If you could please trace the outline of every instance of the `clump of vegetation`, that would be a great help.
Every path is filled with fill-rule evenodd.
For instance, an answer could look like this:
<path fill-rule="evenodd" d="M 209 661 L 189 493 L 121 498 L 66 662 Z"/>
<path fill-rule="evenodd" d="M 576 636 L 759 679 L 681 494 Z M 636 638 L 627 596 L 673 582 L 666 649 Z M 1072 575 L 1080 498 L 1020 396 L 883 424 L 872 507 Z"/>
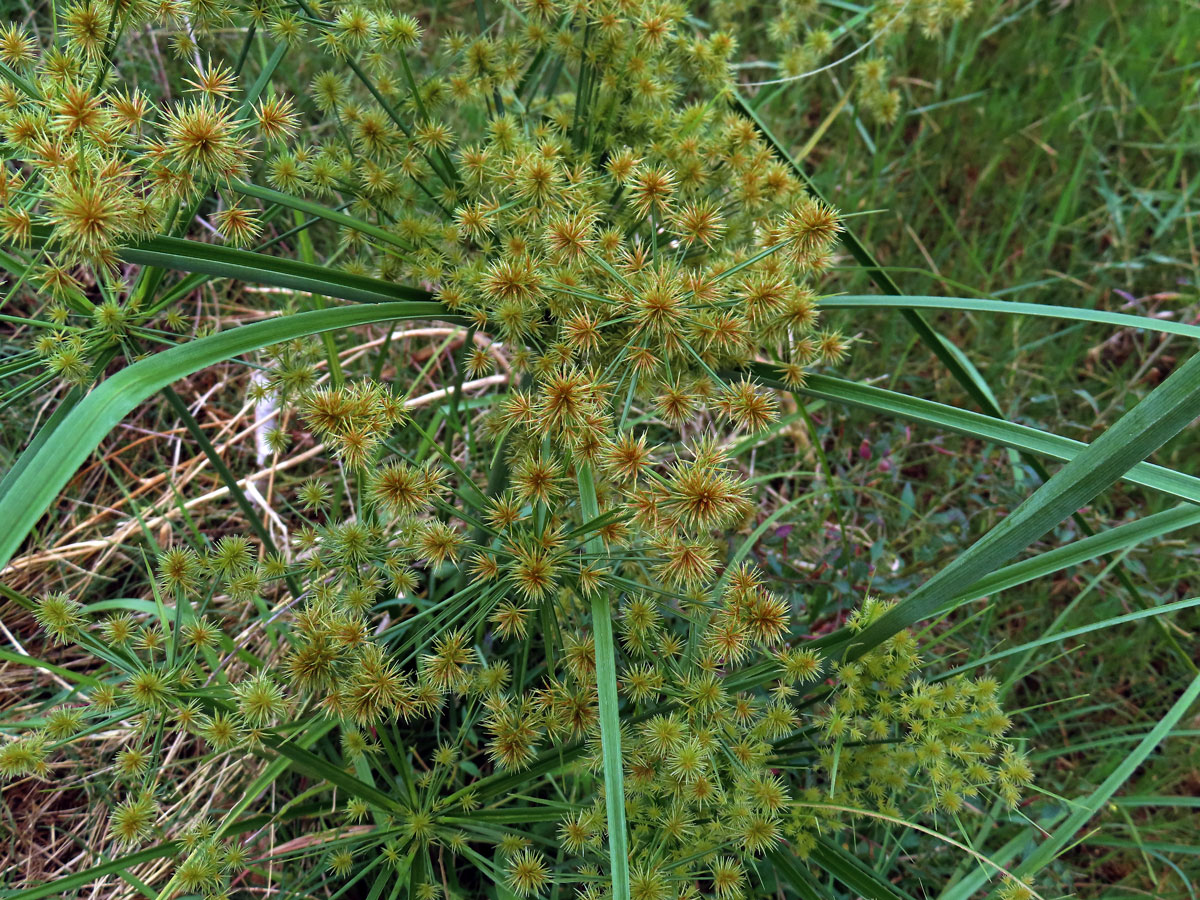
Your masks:
<path fill-rule="evenodd" d="M 370 606 L 385 583 L 413 591 L 417 571 L 446 563 L 445 528 L 431 515 L 423 520 L 380 517 L 367 527 L 348 522 L 313 529 L 315 552 L 304 560 L 303 598 L 287 627 L 284 659 L 223 678 L 218 654 L 232 639 L 219 622 L 230 610 L 197 610 L 202 597 L 247 603 L 286 568 L 270 557 L 256 565 L 249 540 L 224 537 L 203 559 L 188 550 L 165 551 L 157 566 L 160 591 L 181 614 L 179 622 L 139 624 L 125 612 L 92 621 L 65 596 L 43 597 L 35 613 L 48 633 L 115 662 L 117 677 L 97 685 L 87 702 L 50 709 L 44 728 L 2 748 L 0 762 L 8 778 L 46 773 L 48 760 L 97 727 L 129 722 L 132 737 L 111 761 L 116 781 L 108 827 L 113 845 L 139 847 L 163 833 L 163 807 L 179 799 L 153 766 L 164 742 L 183 739 L 197 748 L 193 763 L 276 750 L 299 723 L 341 730 L 341 762 L 369 783 L 405 784 L 395 756 L 405 750 L 383 737 L 389 725 L 435 721 L 445 730 L 432 752 L 432 766 L 384 803 L 351 793 L 338 807 L 347 824 L 375 816 L 378 826 L 341 852 L 350 859 L 382 852 L 394 866 L 409 866 L 420 853 L 441 852 L 526 897 L 552 884 L 575 884 L 585 898 L 606 893 L 609 869 L 603 741 L 596 629 L 583 594 L 614 591 L 609 573 L 576 574 L 571 587 L 529 589 L 528 575 L 549 547 L 560 566 L 576 556 L 519 520 L 497 530 L 496 539 L 515 547 L 507 591 L 456 592 L 460 628 L 440 627 L 411 665 L 371 633 Z M 744 563 L 728 572 L 711 601 L 698 594 L 683 608 L 666 601 L 670 587 L 647 579 L 616 602 L 618 696 L 627 714 L 620 745 L 631 896 L 730 896 L 758 889 L 753 862 L 782 849 L 802 860 L 861 813 L 897 817 L 920 810 L 956 816 L 973 797 L 1015 803 L 1034 775 L 1024 756 L 1006 737 L 1011 723 L 995 702 L 997 683 L 960 677 L 933 685 L 920 680 L 916 639 L 906 630 L 832 673 L 820 653 L 787 643 L 791 623 L 786 602 L 764 590 L 762 573 Z M 473 819 L 481 808 L 518 812 L 496 776 L 515 780 L 552 765 L 574 802 L 546 807 L 561 857 L 554 863 L 519 832 L 501 834 Z M 170 883 L 181 892 L 225 893 L 246 862 L 227 834 L 230 824 L 203 821 L 167 835 L 185 846 Z M 563 635 L 542 673 L 516 690 L 509 646 L 523 656 L 533 618 L 552 621 Z M 857 633 L 887 608 L 872 599 L 848 623 Z M 494 656 L 481 655 L 474 637 L 487 628 L 502 642 Z M 438 476 L 414 472 L 418 495 L 432 495 Z M 486 758 L 496 773 L 489 776 L 462 761 Z M 503 865 L 487 863 L 484 848 L 498 848 Z M 394 485 L 397 466 L 382 477 Z"/>
<path fill-rule="evenodd" d="M 1000 568 L 1183 428 L 1198 387 L 1190 362 L 1091 448 L 836 376 L 863 354 L 862 336 L 833 324 L 845 251 L 858 259 L 986 412 L 996 401 L 976 370 L 917 314 L 758 114 L 762 106 L 825 66 L 850 70 L 857 107 L 887 126 L 902 110 L 886 61 L 904 34 L 939 39 L 968 22 L 967 2 L 747 6 L 631 0 L 450 4 L 82 0 L 37 11 L 0 32 L 0 240 L 24 342 L 3 359 L 10 408 L 49 396 L 57 409 L 0 485 L 0 564 L 7 564 L 81 463 L 127 413 L 158 392 L 233 505 L 235 520 L 197 522 L 173 484 L 178 522 L 156 533 L 137 510 L 139 558 L 122 577 L 130 596 L 5 587 L 61 665 L 19 651 L 64 687 L 0 733 L 0 776 L 19 787 L 69 772 L 87 785 L 91 870 L 27 886 L 15 896 L 70 892 L 119 870 L 143 893 L 216 899 L 260 892 L 283 870 L 287 891 L 334 897 L 540 896 L 624 900 L 856 895 L 905 898 L 924 878 L 908 861 L 954 850 L 956 897 L 991 889 L 1007 900 L 1035 897 L 1038 873 L 1086 820 L 1077 810 L 1040 825 L 1024 811 L 1037 789 L 1028 737 L 1005 710 L 1007 683 L 946 659 L 955 633 L 917 625 L 1036 573 Z M 839 572 L 855 565 L 845 520 L 820 508 L 840 488 L 812 416 L 818 400 L 906 415 L 1071 461 L 998 526 L 926 583 L 889 599 L 849 588 L 833 610 L 794 589 L 792 554 L 761 549 L 779 533 L 837 545 Z M 169 386 L 209 365 L 254 353 L 254 373 L 240 388 L 270 487 L 237 476 L 203 418 Z M 445 340 L 422 361 L 394 344 L 397 323 L 418 320 Z M 1195 478 L 1143 466 L 1140 482 L 1194 501 Z M 798 461 L 762 476 L 755 455 L 788 439 L 807 443 Z M 209 310 L 251 312 L 252 322 L 228 328 Z M 1012 861 L 1033 831 L 1048 838 L 1020 864 Z M 388 325 L 359 346 L 361 327 Z"/>

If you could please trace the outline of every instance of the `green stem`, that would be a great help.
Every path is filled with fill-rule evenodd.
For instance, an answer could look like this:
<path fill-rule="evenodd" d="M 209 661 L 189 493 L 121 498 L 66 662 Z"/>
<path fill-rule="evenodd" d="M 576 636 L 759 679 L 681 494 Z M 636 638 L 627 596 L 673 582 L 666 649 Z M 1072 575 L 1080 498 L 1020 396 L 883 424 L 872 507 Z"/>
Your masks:
<path fill-rule="evenodd" d="M 172 387 L 166 386 L 161 392 L 199 446 L 210 463 L 215 469 L 254 532 L 268 552 L 279 553 L 277 548 L 265 524 L 239 484 L 237 479 L 203 431 L 182 400 Z M 300 585 L 291 573 L 285 575 L 285 581 L 293 597 L 300 598 L 302 591 Z"/>
<path fill-rule="evenodd" d="M 600 722 L 613 900 L 630 900 L 628 845 L 625 812 L 619 707 L 617 687 L 615 649 L 608 592 L 596 592 L 591 605 Z M 583 522 L 593 521 L 600 516 L 592 471 L 589 465 L 580 464 L 577 477 Z M 604 553 L 603 540 L 599 534 L 593 534 L 587 540 L 586 549 L 590 554 L 597 555 Z"/>

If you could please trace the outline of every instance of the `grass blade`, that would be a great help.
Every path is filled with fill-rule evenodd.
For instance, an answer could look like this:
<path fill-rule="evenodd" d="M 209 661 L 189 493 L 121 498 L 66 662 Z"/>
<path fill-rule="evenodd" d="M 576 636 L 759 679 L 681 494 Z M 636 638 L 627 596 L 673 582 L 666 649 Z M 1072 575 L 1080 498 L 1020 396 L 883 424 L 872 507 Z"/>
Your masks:
<path fill-rule="evenodd" d="M 1200 598 L 1190 598 L 1107 619 L 1066 631 L 1050 634 L 1026 643 L 987 655 L 939 674 L 938 679 L 944 679 L 981 666 L 985 666 L 1004 658 L 1043 646 L 1152 616 L 1166 614 L 1200 606 Z M 1200 798 L 1188 798 L 1194 800 L 1200 805 Z"/>
<path fill-rule="evenodd" d="M 175 855 L 182 845 L 176 841 L 170 841 L 147 848 L 143 850 L 118 857 L 90 868 L 79 871 L 65 877 L 33 886 L 29 888 L 0 895 L 9 900 L 39 900 L 44 897 L 56 896 L 61 897 L 69 896 L 70 891 L 84 886 L 107 875 L 119 873 L 128 868 L 147 862 Z"/>
<path fill-rule="evenodd" d="M 972 585 L 949 602 L 950 608 L 990 595 L 1111 553 L 1118 552 L 1180 529 L 1200 524 L 1200 509 L 1187 503 L 1176 507 L 1045 552 L 1002 568 Z"/>
<path fill-rule="evenodd" d="M 607 817 L 613 889 L 612 900 L 629 900 L 630 891 L 620 726 L 619 699 L 617 687 L 615 650 L 609 599 L 606 591 L 598 591 L 592 601 L 592 615 Z M 599 517 L 598 503 L 591 468 L 582 464 L 577 472 L 583 521 L 596 521 Z M 594 533 L 587 541 L 588 553 L 600 554 L 604 552 L 603 538 Z"/>
<path fill-rule="evenodd" d="M 913 900 L 912 896 L 900 891 L 859 859 L 824 837 L 819 837 L 809 857 L 819 866 L 866 900 Z"/>
<path fill-rule="evenodd" d="M 958 585 L 977 582 L 1039 538 L 1119 479 L 1192 421 L 1200 401 L 1200 353 L 1182 365 L 1163 383 L 1082 451 L 979 541 L 855 637 L 848 656 L 855 659 L 899 631 L 942 610 L 959 593 Z M 850 636 L 840 633 L 821 640 L 826 644 L 847 642 Z"/>
<path fill-rule="evenodd" d="M 1018 876 L 1028 876 L 1036 873 L 1053 860 L 1076 836 L 1079 831 L 1128 779 L 1173 728 L 1189 711 L 1200 695 L 1200 676 L 1196 676 L 1181 694 L 1173 705 L 1157 724 L 1111 774 L 1088 796 L 1074 802 L 1074 810 L 1062 824 L 1058 826 L 1016 870 Z"/>
<path fill-rule="evenodd" d="M 781 849 L 773 849 L 766 854 L 767 859 L 776 871 L 777 876 L 782 875 L 802 900 L 828 900 L 830 895 L 819 886 L 801 863 L 789 851 Z"/>
<path fill-rule="evenodd" d="M 402 319 L 447 318 L 443 306 L 434 303 L 394 302 L 319 310 L 257 322 L 176 346 L 129 366 L 96 387 L 63 418 L 54 434 L 33 450 L 33 456 L 0 496 L 0 520 L 8 526 L 0 536 L 0 571 L 6 566 L 17 548 L 82 463 L 118 423 L 141 402 L 178 379 L 206 367 L 256 349 L 322 331 Z"/>
<path fill-rule="evenodd" d="M 255 252 L 171 237 L 159 237 L 119 250 L 120 259 L 128 263 L 237 280 L 245 283 L 275 286 L 361 303 L 377 303 L 395 301 L 428 302 L 433 298 L 429 292 L 370 277 L 354 275 L 334 269 Z M 43 246 L 50 237 L 50 230 L 43 226 L 33 226 L 33 246 Z"/>
<path fill-rule="evenodd" d="M 412 251 L 412 246 L 394 234 L 379 227 L 334 210 L 329 209 L 316 203 L 262 186 L 236 180 L 230 183 L 231 189 L 244 195 L 281 206 L 332 222 L 338 225 L 370 236 L 406 251 Z"/>
<path fill-rule="evenodd" d="M 264 742 L 273 751 L 289 761 L 293 768 L 305 772 L 339 788 L 351 796 L 360 798 L 381 809 L 397 813 L 404 812 L 403 806 L 387 794 L 348 773 L 344 768 L 333 764 L 313 754 L 293 742 L 271 738 Z"/>
<path fill-rule="evenodd" d="M 971 298 L 953 298 L 907 295 L 903 296 L 845 295 L 824 298 L 819 302 L 822 310 L 874 308 L 895 309 L 937 309 L 970 312 L 984 312 L 1054 318 L 1080 322 L 1090 322 L 1171 334 L 1200 339 L 1200 326 L 1148 317 L 1081 308 L 1011 301 Z"/>
<path fill-rule="evenodd" d="M 1074 460 L 1092 445 L 956 407 L 830 376 L 811 375 L 797 394 L 852 406 L 945 429 L 1026 452 L 1064 461 Z M 1200 478 L 1148 463 L 1139 462 L 1119 477 L 1191 502 L 1200 503 Z M 789 389 L 772 376 L 769 367 L 758 365 L 753 368 L 760 383 L 783 390 Z"/>
<path fill-rule="evenodd" d="M 351 275 L 332 269 L 253 252 L 206 244 L 194 241 L 163 237 L 124 249 L 120 253 L 121 259 L 127 262 L 232 279 L 245 283 L 271 285 L 355 302 L 374 303 L 399 300 L 428 301 L 431 297 L 427 292 L 368 277 Z"/>

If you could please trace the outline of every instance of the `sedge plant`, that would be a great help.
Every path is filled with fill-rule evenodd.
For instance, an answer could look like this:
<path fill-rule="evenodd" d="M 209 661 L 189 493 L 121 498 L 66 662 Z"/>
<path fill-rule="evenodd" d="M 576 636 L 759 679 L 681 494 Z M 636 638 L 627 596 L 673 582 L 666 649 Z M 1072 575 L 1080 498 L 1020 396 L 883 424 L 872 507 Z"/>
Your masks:
<path fill-rule="evenodd" d="M 965 3 L 884 4 L 829 31 L 815 26 L 815 4 L 781 4 L 764 37 L 734 3 L 696 10 L 675 2 L 449 4 L 423 9 L 388 3 L 80 1 L 0 33 L 4 264 L 36 308 L 37 337 L 7 370 L 25 376 L 7 401 L 56 390 L 59 410 L 0 486 L 0 505 L 19 525 L 0 545 L 4 563 L 94 443 L 62 444 L 58 428 L 102 434 L 133 404 L 160 390 L 235 498 L 247 533 L 179 534 L 157 550 L 138 610 L 94 610 L 87 598 L 54 591 L 25 599 L 47 641 L 96 660 L 95 672 L 0 744 L 0 776 L 35 780 L 71 763 L 94 733 L 117 728 L 123 738 L 104 766 L 104 860 L 171 860 L 138 884 L 157 896 L 235 897 L 262 876 L 264 823 L 295 830 L 299 856 L 279 856 L 303 890 L 335 896 L 577 896 L 591 900 L 830 896 L 829 880 L 864 895 L 905 896 L 849 847 L 921 834 L 959 846 L 1004 898 L 1036 897 L 1032 867 L 1009 867 L 959 840 L 969 815 L 1016 818 L 1036 774 L 993 679 L 979 673 L 934 677 L 915 627 L 1177 433 L 1197 387 L 1191 367 L 1095 447 L 1061 450 L 1072 462 L 1009 521 L 914 595 L 899 602 L 868 597 L 820 640 L 797 625 L 797 603 L 730 543 L 755 517 L 756 487 L 730 447 L 771 434 L 791 394 L 850 389 L 827 374 L 857 348 L 820 310 L 840 241 L 860 248 L 743 98 L 738 53 L 764 55 L 786 80 L 826 61 L 858 26 L 878 51 L 913 22 L 930 38 L 969 12 Z M 264 436 L 271 452 L 285 458 L 299 435 L 321 446 L 324 466 L 286 492 L 287 542 L 278 542 L 170 382 L 211 362 L 266 347 L 248 396 L 291 417 Z M 436 417 L 417 417 L 410 385 L 389 375 L 388 342 L 368 371 L 343 368 L 336 329 L 407 319 L 446 321 L 461 336 Z M 190 318 L 184 300 L 216 277 L 286 290 L 264 321 L 221 332 Z M 243 799 L 192 811 L 185 776 L 245 762 Z M 866 106 L 886 122 L 898 113 L 881 52 L 854 68 Z M 169 34 L 161 85 L 130 78 L 143 32 Z M 43 896 L 87 883 L 79 880 L 28 886 L 16 896 Z M 468 398 L 463 385 L 496 375 L 504 388 Z M 1196 487 L 1150 468 L 1145 477 L 1176 493 Z"/>

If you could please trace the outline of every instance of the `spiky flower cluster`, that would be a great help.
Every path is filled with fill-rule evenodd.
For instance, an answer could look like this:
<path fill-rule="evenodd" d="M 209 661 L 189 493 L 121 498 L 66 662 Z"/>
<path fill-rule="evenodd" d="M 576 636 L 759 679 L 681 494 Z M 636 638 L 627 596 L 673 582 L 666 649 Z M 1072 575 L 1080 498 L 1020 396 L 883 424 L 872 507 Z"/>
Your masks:
<path fill-rule="evenodd" d="M 921 795 L 926 811 L 956 814 L 986 791 L 1015 807 L 1034 775 L 1025 757 L 1004 740 L 1012 724 L 997 702 L 998 684 L 989 678 L 971 680 L 963 676 L 932 683 L 919 679 L 920 658 L 913 634 L 904 630 L 854 661 L 835 667 L 833 674 L 836 689 L 832 701 L 818 714 L 817 722 L 828 748 L 823 755 L 823 766 L 838 777 L 834 799 L 859 808 L 877 808 L 894 816 Z M 886 611 L 887 604 L 870 598 L 847 624 L 857 632 Z"/>
<path fill-rule="evenodd" d="M 503 13 L 505 37 L 448 33 L 426 50 L 416 19 L 380 8 L 256 7 L 250 15 L 285 42 L 313 39 L 333 62 L 353 61 L 354 79 L 325 68 L 312 80 L 311 101 L 317 115 L 336 123 L 336 137 L 311 147 L 294 142 L 301 110 L 262 80 L 243 85 L 244 51 L 233 64 L 196 60 L 177 101 L 111 85 L 108 51 L 93 25 L 107 13 L 89 0 L 71 7 L 66 45 L 41 52 L 34 36 L 12 25 L 2 54 L 16 74 L 3 84 L 0 117 L 8 153 L 19 165 L 2 173 L 0 237 L 43 261 L 30 276 L 47 291 L 51 321 L 68 327 L 45 335 L 38 347 L 53 373 L 75 382 L 89 378 L 94 350 L 131 337 L 151 338 L 142 326 L 160 310 L 146 305 L 141 278 L 131 289 L 115 276 L 121 246 L 185 228 L 216 190 L 212 228 L 235 247 L 253 244 L 274 208 L 261 211 L 260 178 L 287 194 L 340 199 L 351 215 L 341 217 L 347 269 L 436 286 L 437 297 L 514 345 L 516 366 L 544 378 L 575 371 L 614 391 L 662 394 L 669 416 L 681 417 L 723 389 L 721 370 L 761 355 L 780 360 L 795 381 L 806 364 L 840 358 L 846 346 L 836 335 L 816 333 L 815 293 L 806 283 L 826 266 L 838 225 L 835 213 L 807 196 L 785 164 L 771 156 L 752 124 L 729 111 L 720 93 L 731 88 L 729 61 L 736 44 L 727 33 L 696 31 L 682 5 L 650 2 L 561 9 L 557 3 L 536 3 L 519 16 Z M 115 35 L 151 24 L 177 29 L 177 48 L 192 57 L 194 35 L 245 14 L 231 4 L 209 2 L 113 7 L 108 31 Z M 537 91 L 546 55 L 579 69 L 578 89 Z M 735 396 L 720 407 L 728 415 L 755 422 Z M 447 73 L 417 83 L 412 71 L 419 63 Z M 99 282 L 103 301 L 89 299 L 88 284 Z M 568 414 L 557 427 L 573 431 L 578 422 Z M 407 77 L 395 81 L 397 59 Z"/>
<path fill-rule="evenodd" d="M 787 646 L 791 628 L 789 604 L 764 589 L 762 574 L 742 565 L 725 575 L 720 602 L 679 607 L 635 594 L 619 612 L 622 654 L 619 682 L 632 721 L 622 738 L 626 813 L 630 826 L 631 889 L 637 897 L 737 897 L 752 886 L 752 860 L 785 845 L 802 858 L 846 823 L 846 813 L 859 810 L 897 816 L 914 812 L 914 796 L 928 796 L 927 809 L 958 815 L 967 799 L 986 794 L 1012 804 L 1033 776 L 1025 757 L 1002 737 L 1010 724 L 995 703 L 995 682 L 960 678 L 934 687 L 919 681 L 916 639 L 906 630 L 857 662 L 838 665 L 807 648 Z M 568 751 L 582 740 L 588 752 L 581 763 L 597 775 L 601 770 L 591 636 L 577 631 L 566 638 L 558 672 L 543 687 L 521 696 L 501 692 L 488 698 L 489 753 L 505 770 L 528 767 L 545 743 Z M 557 829 L 561 847 L 577 860 L 581 897 L 599 896 L 588 877 L 606 866 L 604 796 L 593 801 L 563 816 Z M 508 884 L 522 896 L 537 892 L 546 863 L 523 849 L 509 860 Z M 881 614 L 885 605 L 870 599 L 849 623 L 857 629 Z M 814 713 L 812 699 L 826 701 Z"/>
<path fill-rule="evenodd" d="M 876 120 L 891 124 L 903 108 L 900 91 L 891 84 L 892 51 L 915 31 L 926 40 L 939 40 L 951 27 L 967 18 L 972 10 L 972 0 L 886 0 L 861 10 L 846 8 L 846 12 L 809 0 L 782 0 L 762 3 L 745 0 L 714 0 L 705 12 L 705 18 L 737 38 L 749 77 L 744 79 L 774 92 L 804 82 L 827 69 L 839 74 L 841 63 L 853 59 L 852 80 L 855 107 Z M 865 17 L 867 26 L 861 34 L 856 27 Z"/>
<path fill-rule="evenodd" d="M 0 237 L 21 265 L 21 280 L 38 289 L 50 324 L 33 348 L 53 377 L 74 385 L 92 380 L 112 356 L 115 346 L 132 339 L 162 340 L 146 324 L 163 311 L 145 303 L 144 282 L 131 286 L 122 267 L 121 248 L 158 235 L 184 232 L 217 191 L 212 224 L 227 241 L 239 247 L 254 242 L 261 230 L 258 211 L 249 207 L 236 188 L 251 177 L 251 166 L 263 151 L 292 137 L 298 121 L 292 102 L 261 83 L 252 97 L 239 78 L 244 59 L 232 64 L 199 57 L 192 35 L 246 15 L 231 5 L 206 3 L 110 4 L 101 0 L 77 0 L 63 8 L 58 35 L 45 35 L 12 23 L 0 33 L 0 61 L 7 67 L 0 83 L 0 143 L 6 163 L 0 167 Z M 156 86 L 128 84 L 113 76 L 112 55 L 123 35 L 153 27 L 173 33 L 176 52 L 192 61 L 177 95 L 164 97 Z M 185 325 L 177 310 L 166 311 L 167 324 L 176 331 Z"/>
<path fill-rule="evenodd" d="M 754 512 L 755 494 L 730 447 L 729 435 L 761 432 L 779 417 L 779 399 L 749 376 L 749 363 L 771 363 L 796 388 L 812 366 L 839 363 L 850 341 L 819 323 L 818 296 L 842 223 L 729 103 L 737 38 L 668 0 L 448 5 L 430 37 L 410 12 L 385 2 L 170 0 L 154 4 L 77 0 L 62 11 L 62 40 L 45 45 L 16 25 L 0 32 L 0 122 L 7 160 L 0 170 L 0 238 L 37 262 L 26 274 L 45 289 L 48 325 L 35 350 L 56 376 L 77 384 L 163 335 L 147 323 L 195 286 L 185 280 L 164 290 L 155 269 L 121 270 L 121 254 L 146 237 L 189 233 L 196 218 L 236 249 L 265 238 L 257 256 L 224 250 L 207 258 L 252 273 L 269 245 L 318 234 L 329 257 L 377 296 L 400 283 L 428 293 L 469 327 L 457 374 L 485 375 L 498 357 L 472 340 L 479 333 L 500 348 L 514 378 L 462 440 L 426 432 L 405 414 L 406 387 L 373 380 L 318 375 L 318 360 L 336 369 L 335 342 L 278 346 L 251 399 L 277 398 L 324 449 L 331 479 L 307 479 L 286 499 L 291 545 L 280 554 L 229 534 L 164 551 L 152 586 L 153 608 L 95 617 L 74 597 L 47 595 L 33 611 L 48 637 L 100 656 L 109 666 L 83 701 L 50 709 L 38 730 L 0 746 L 0 775 L 45 776 L 61 747 L 94 727 L 124 722 L 132 737 L 112 759 L 117 784 L 108 815 L 113 844 L 142 844 L 165 830 L 184 847 L 167 892 L 224 897 L 247 849 L 205 818 L 182 824 L 164 812 L 172 788 L 159 774 L 166 734 L 196 764 L 250 754 L 301 762 L 339 788 L 338 819 L 433 898 L 432 852 L 525 898 L 570 881 L 586 899 L 603 897 L 611 871 L 607 854 L 596 636 L 615 620 L 631 888 L 639 900 L 705 896 L 734 900 L 757 886 L 753 861 L 786 843 L 800 856 L 857 810 L 958 810 L 982 790 L 1013 801 L 1030 776 L 987 681 L 919 682 L 915 640 L 905 632 L 856 660 L 823 657 L 794 632 L 792 601 L 772 592 L 756 567 L 729 561 L 729 538 Z M 121 41 L 149 25 L 172 32 L 171 47 L 190 64 L 174 99 L 117 86 L 111 61 Z M 306 96 L 292 104 L 272 84 L 287 49 L 303 49 L 314 73 Z M 356 844 L 348 837 L 325 861 L 332 878 L 353 878 Z M 216 32 L 250 23 L 242 50 L 225 60 Z M 555 862 L 531 844 L 541 822 L 566 852 Z M 298 742 L 332 732 L 318 757 Z M 268 442 L 284 453 L 291 436 L 280 426 Z M 852 628 L 879 613 L 869 603 Z"/>
<path fill-rule="evenodd" d="M 594 897 L 607 866 L 595 641 L 585 599 L 602 590 L 614 597 L 618 644 L 618 688 L 624 704 L 623 762 L 632 883 L 641 897 L 740 897 L 755 884 L 752 860 L 783 846 L 802 858 L 864 811 L 897 818 L 921 812 L 959 816 L 977 796 L 1016 803 L 1033 774 L 1023 754 L 1004 738 L 1011 724 L 996 702 L 996 683 L 986 680 L 922 681 L 917 640 L 905 630 L 853 661 L 828 658 L 795 638 L 792 604 L 768 589 L 765 575 L 748 563 L 722 568 L 711 553 L 682 582 L 643 545 L 632 541 L 618 573 L 573 536 L 580 526 L 551 511 L 564 506 L 557 473 L 527 471 L 511 493 L 453 508 L 453 474 L 441 466 L 396 460 L 372 466 L 364 521 L 315 522 L 299 533 L 292 566 L 270 555 L 255 563 L 255 547 L 241 537 L 224 537 L 203 554 L 171 549 L 158 560 L 159 590 L 189 611 L 202 598 L 220 598 L 220 607 L 259 604 L 288 578 L 301 578 L 299 602 L 286 618 L 284 658 L 237 674 L 216 661 L 234 648 L 215 611 L 164 622 L 118 613 L 95 620 L 65 596 L 48 596 L 37 606 L 38 621 L 55 640 L 105 644 L 124 669 L 121 679 L 99 685 L 87 705 L 54 710 L 41 731 L 4 745 L 0 768 L 8 776 L 44 773 L 50 751 L 106 715 L 165 722 L 215 755 L 258 752 L 278 746 L 284 720 L 300 714 L 340 725 L 344 758 L 369 772 L 382 759 L 371 733 L 400 720 L 454 721 L 410 798 L 385 814 L 388 853 L 402 861 L 415 848 L 436 845 L 470 860 L 471 844 L 499 842 L 507 884 L 520 896 L 537 895 L 552 881 L 578 884 L 583 897 Z M 565 765 L 577 788 L 555 831 L 570 863 L 552 864 L 514 831 L 499 835 L 464 818 L 494 789 L 472 758 L 485 761 L 499 773 L 521 773 L 547 759 Z M 662 524 L 673 531 L 723 526 L 707 505 L 745 502 L 743 483 L 728 476 L 710 444 L 700 452 L 697 469 L 679 460 L 655 481 Z M 153 747 L 138 742 L 119 753 L 114 765 L 128 783 L 109 814 L 113 840 L 137 844 L 155 834 L 164 787 L 153 779 Z M 412 623 L 408 636 L 393 639 L 373 625 L 381 596 L 417 602 L 420 578 L 452 577 L 467 557 L 473 573 L 430 620 Z M 228 881 L 226 856 L 238 848 L 209 833 L 175 869 L 176 884 L 218 889 Z M 511 648 L 527 647 L 535 621 L 559 629 L 543 676 L 514 675 Z M 885 612 L 886 604 L 870 599 L 846 624 L 856 633 Z M 372 808 L 358 799 L 345 807 L 346 821 L 359 822 Z M 309 496 L 303 504 L 321 519 L 328 515 L 327 498 Z M 600 526 L 615 547 L 635 529 Z M 334 875 L 353 866 L 352 856 L 329 860 Z M 349 388 L 346 397 L 376 397 L 380 388 Z M 475 520 L 480 534 L 470 534 L 454 521 Z"/>
<path fill-rule="evenodd" d="M 159 558 L 160 589 L 182 603 L 229 592 L 243 599 L 286 574 L 305 575 L 304 601 L 287 626 L 288 653 L 281 663 L 226 677 L 214 654 L 229 652 L 230 636 L 209 616 L 186 616 L 166 625 L 120 613 L 92 619 L 54 595 L 39 603 L 38 618 L 55 638 L 102 645 L 125 665 L 124 677 L 94 689 L 88 705 L 53 709 L 43 728 L 0 749 L 0 773 L 9 777 L 46 773 L 48 757 L 91 724 L 115 717 L 165 723 L 208 754 L 264 753 L 285 738 L 280 726 L 302 711 L 341 724 L 343 757 L 361 773 L 379 765 L 378 729 L 393 721 L 456 719 L 459 726 L 431 751 L 433 764 L 412 786 L 417 793 L 381 813 L 385 856 L 397 867 L 416 849 L 435 846 L 472 860 L 471 845 L 494 843 L 505 861 L 502 876 L 518 896 L 539 896 L 551 882 L 577 884 L 582 898 L 597 898 L 608 862 L 594 642 L 575 590 L 556 589 L 545 604 L 564 635 L 551 667 L 532 687 L 517 686 L 502 651 L 489 661 L 464 628 L 416 637 L 411 646 L 426 648 L 411 667 L 370 629 L 371 608 L 378 593 L 411 592 L 416 574 L 400 557 L 427 568 L 437 557 L 382 523 L 356 532 L 353 522 L 314 529 L 302 570 L 252 562 L 253 546 L 238 537 L 222 539 L 203 557 L 177 549 Z M 1033 775 L 1026 757 L 1005 736 L 1011 724 L 995 700 L 997 684 L 987 679 L 920 680 L 919 647 L 911 632 L 903 631 L 851 663 L 828 658 L 794 639 L 791 604 L 768 590 L 762 572 L 742 563 L 712 580 L 688 601 L 671 600 L 646 572 L 618 604 L 619 688 L 628 722 L 622 738 L 626 819 L 630 825 L 630 881 L 636 897 L 739 898 L 755 887 L 754 860 L 782 846 L 801 859 L 855 821 L 855 811 L 898 818 L 924 812 L 960 817 L 974 798 L 1016 804 Z M 482 753 L 498 773 L 520 772 L 551 759 L 577 784 L 554 832 L 567 860 L 553 865 L 517 831 L 497 832 L 468 818 L 484 796 L 502 801 L 474 762 Z M 168 786 L 156 780 L 148 727 L 113 760 L 121 787 L 110 811 L 110 834 L 115 842 L 137 846 L 159 833 Z M 178 892 L 218 895 L 245 863 L 245 849 L 203 817 L 176 834 L 186 852 L 172 875 Z M 497 643 L 522 645 L 532 610 L 508 599 L 494 605 L 489 627 Z M 869 598 L 847 625 L 857 632 L 885 612 L 886 604 Z M 353 869 L 354 854 L 343 848 L 328 861 L 335 876 Z M 361 822 L 373 808 L 357 798 L 344 807 L 347 822 Z M 428 472 L 410 471 L 427 503 L 437 494 Z M 383 589 L 385 571 L 404 583 L 394 591 Z M 416 529 L 414 506 L 399 515 Z M 216 678 L 217 690 L 196 691 Z"/>
<path fill-rule="evenodd" d="M 331 450 L 352 469 L 363 469 L 377 456 L 382 442 L 405 417 L 403 406 L 387 388 L 377 383 L 357 382 L 344 388 L 320 388 L 304 391 L 300 399 L 301 414 L 313 435 L 327 442 Z"/>

